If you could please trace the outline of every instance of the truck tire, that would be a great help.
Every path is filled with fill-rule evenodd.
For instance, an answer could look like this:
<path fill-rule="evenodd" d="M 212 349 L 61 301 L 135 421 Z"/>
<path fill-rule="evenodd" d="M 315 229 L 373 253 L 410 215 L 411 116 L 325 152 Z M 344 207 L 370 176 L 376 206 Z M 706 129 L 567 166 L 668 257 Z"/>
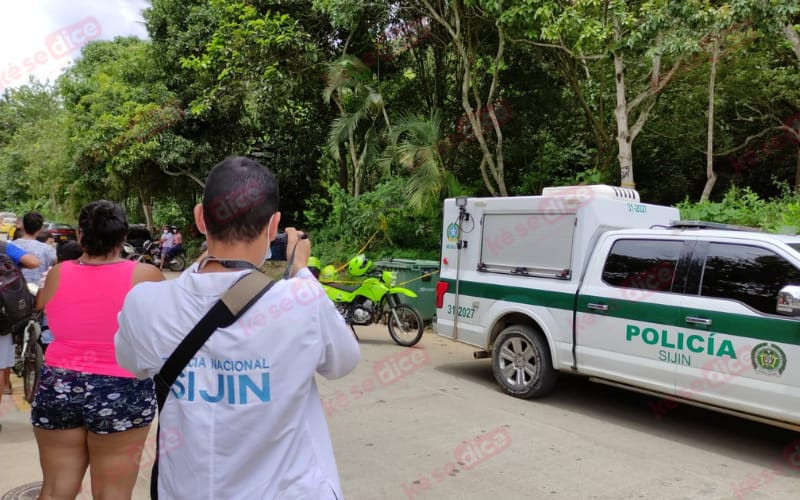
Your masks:
<path fill-rule="evenodd" d="M 550 350 L 542 334 L 530 326 L 522 325 L 511 325 L 504 329 L 495 341 L 492 353 L 492 365 L 495 378 L 506 392 L 516 397 L 528 399 L 545 395 L 553 388 L 558 377 L 558 373 L 553 367 Z"/>

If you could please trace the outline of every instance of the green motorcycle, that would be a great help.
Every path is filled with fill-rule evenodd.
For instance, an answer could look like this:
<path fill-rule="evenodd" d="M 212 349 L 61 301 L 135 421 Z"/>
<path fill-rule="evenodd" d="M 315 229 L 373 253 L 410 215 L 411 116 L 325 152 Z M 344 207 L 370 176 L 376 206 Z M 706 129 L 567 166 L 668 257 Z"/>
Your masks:
<path fill-rule="evenodd" d="M 399 345 L 409 347 L 415 345 L 422 338 L 424 325 L 422 319 L 416 309 L 400 302 L 399 295 L 417 298 L 416 293 L 405 288 L 395 287 L 396 273 L 387 271 L 380 272 L 380 279 L 376 276 L 370 276 L 355 284 L 337 283 L 336 269 L 330 265 L 322 270 L 319 279 L 327 295 L 333 302 L 355 334 L 354 325 L 367 325 L 381 323 L 387 324 L 390 336 Z M 349 271 L 352 276 L 365 277 L 373 264 L 361 253 L 349 262 Z"/>

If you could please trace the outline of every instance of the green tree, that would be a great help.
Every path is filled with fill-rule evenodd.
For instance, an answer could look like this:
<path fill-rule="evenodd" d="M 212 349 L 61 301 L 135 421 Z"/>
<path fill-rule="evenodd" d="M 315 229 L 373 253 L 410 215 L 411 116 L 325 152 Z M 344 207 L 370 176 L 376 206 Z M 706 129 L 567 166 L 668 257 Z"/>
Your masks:
<path fill-rule="evenodd" d="M 435 110 L 429 117 L 408 113 L 400 115 L 389 135 L 389 145 L 384 153 L 383 160 L 384 164 L 395 162 L 411 175 L 405 189 L 405 194 L 411 206 L 420 212 L 430 211 L 441 203 L 442 194 L 452 195 L 460 194 L 461 188 L 452 173 L 445 170 L 440 152 L 443 146 L 441 130 L 441 114 Z"/>

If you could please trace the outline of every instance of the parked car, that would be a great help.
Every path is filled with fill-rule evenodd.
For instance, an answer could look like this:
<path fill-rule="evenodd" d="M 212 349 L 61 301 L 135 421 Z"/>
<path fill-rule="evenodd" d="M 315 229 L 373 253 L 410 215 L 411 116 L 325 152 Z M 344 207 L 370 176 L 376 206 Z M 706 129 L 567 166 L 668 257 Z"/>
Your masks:
<path fill-rule="evenodd" d="M 155 240 L 145 224 L 131 224 L 129 228 L 126 241 L 134 247 L 137 253 L 142 253 L 143 251 L 144 243 L 149 240 Z"/>
<path fill-rule="evenodd" d="M 14 226 L 15 228 L 17 217 L 7 216 L 2 218 L 0 222 L 0 233 L 4 233 L 7 234 Z"/>
<path fill-rule="evenodd" d="M 77 239 L 76 230 L 70 224 L 51 222 L 45 222 L 41 230 L 50 232 L 57 243 L 61 243 L 67 241 Z"/>

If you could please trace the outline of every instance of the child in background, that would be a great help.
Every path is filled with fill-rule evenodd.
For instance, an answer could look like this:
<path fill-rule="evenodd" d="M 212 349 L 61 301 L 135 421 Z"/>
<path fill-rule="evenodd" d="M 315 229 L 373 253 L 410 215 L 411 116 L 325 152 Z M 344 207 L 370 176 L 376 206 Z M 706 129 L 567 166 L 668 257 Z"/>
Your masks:
<path fill-rule="evenodd" d="M 83 252 L 81 245 L 77 241 L 71 240 L 60 244 L 57 248 L 57 259 L 59 263 L 69 260 L 76 260 L 82 256 Z"/>
<path fill-rule="evenodd" d="M 41 242 L 46 243 L 52 246 L 55 246 L 55 242 L 54 238 L 50 232 L 45 230 L 46 231 L 41 231 L 36 235 L 36 240 Z"/>

